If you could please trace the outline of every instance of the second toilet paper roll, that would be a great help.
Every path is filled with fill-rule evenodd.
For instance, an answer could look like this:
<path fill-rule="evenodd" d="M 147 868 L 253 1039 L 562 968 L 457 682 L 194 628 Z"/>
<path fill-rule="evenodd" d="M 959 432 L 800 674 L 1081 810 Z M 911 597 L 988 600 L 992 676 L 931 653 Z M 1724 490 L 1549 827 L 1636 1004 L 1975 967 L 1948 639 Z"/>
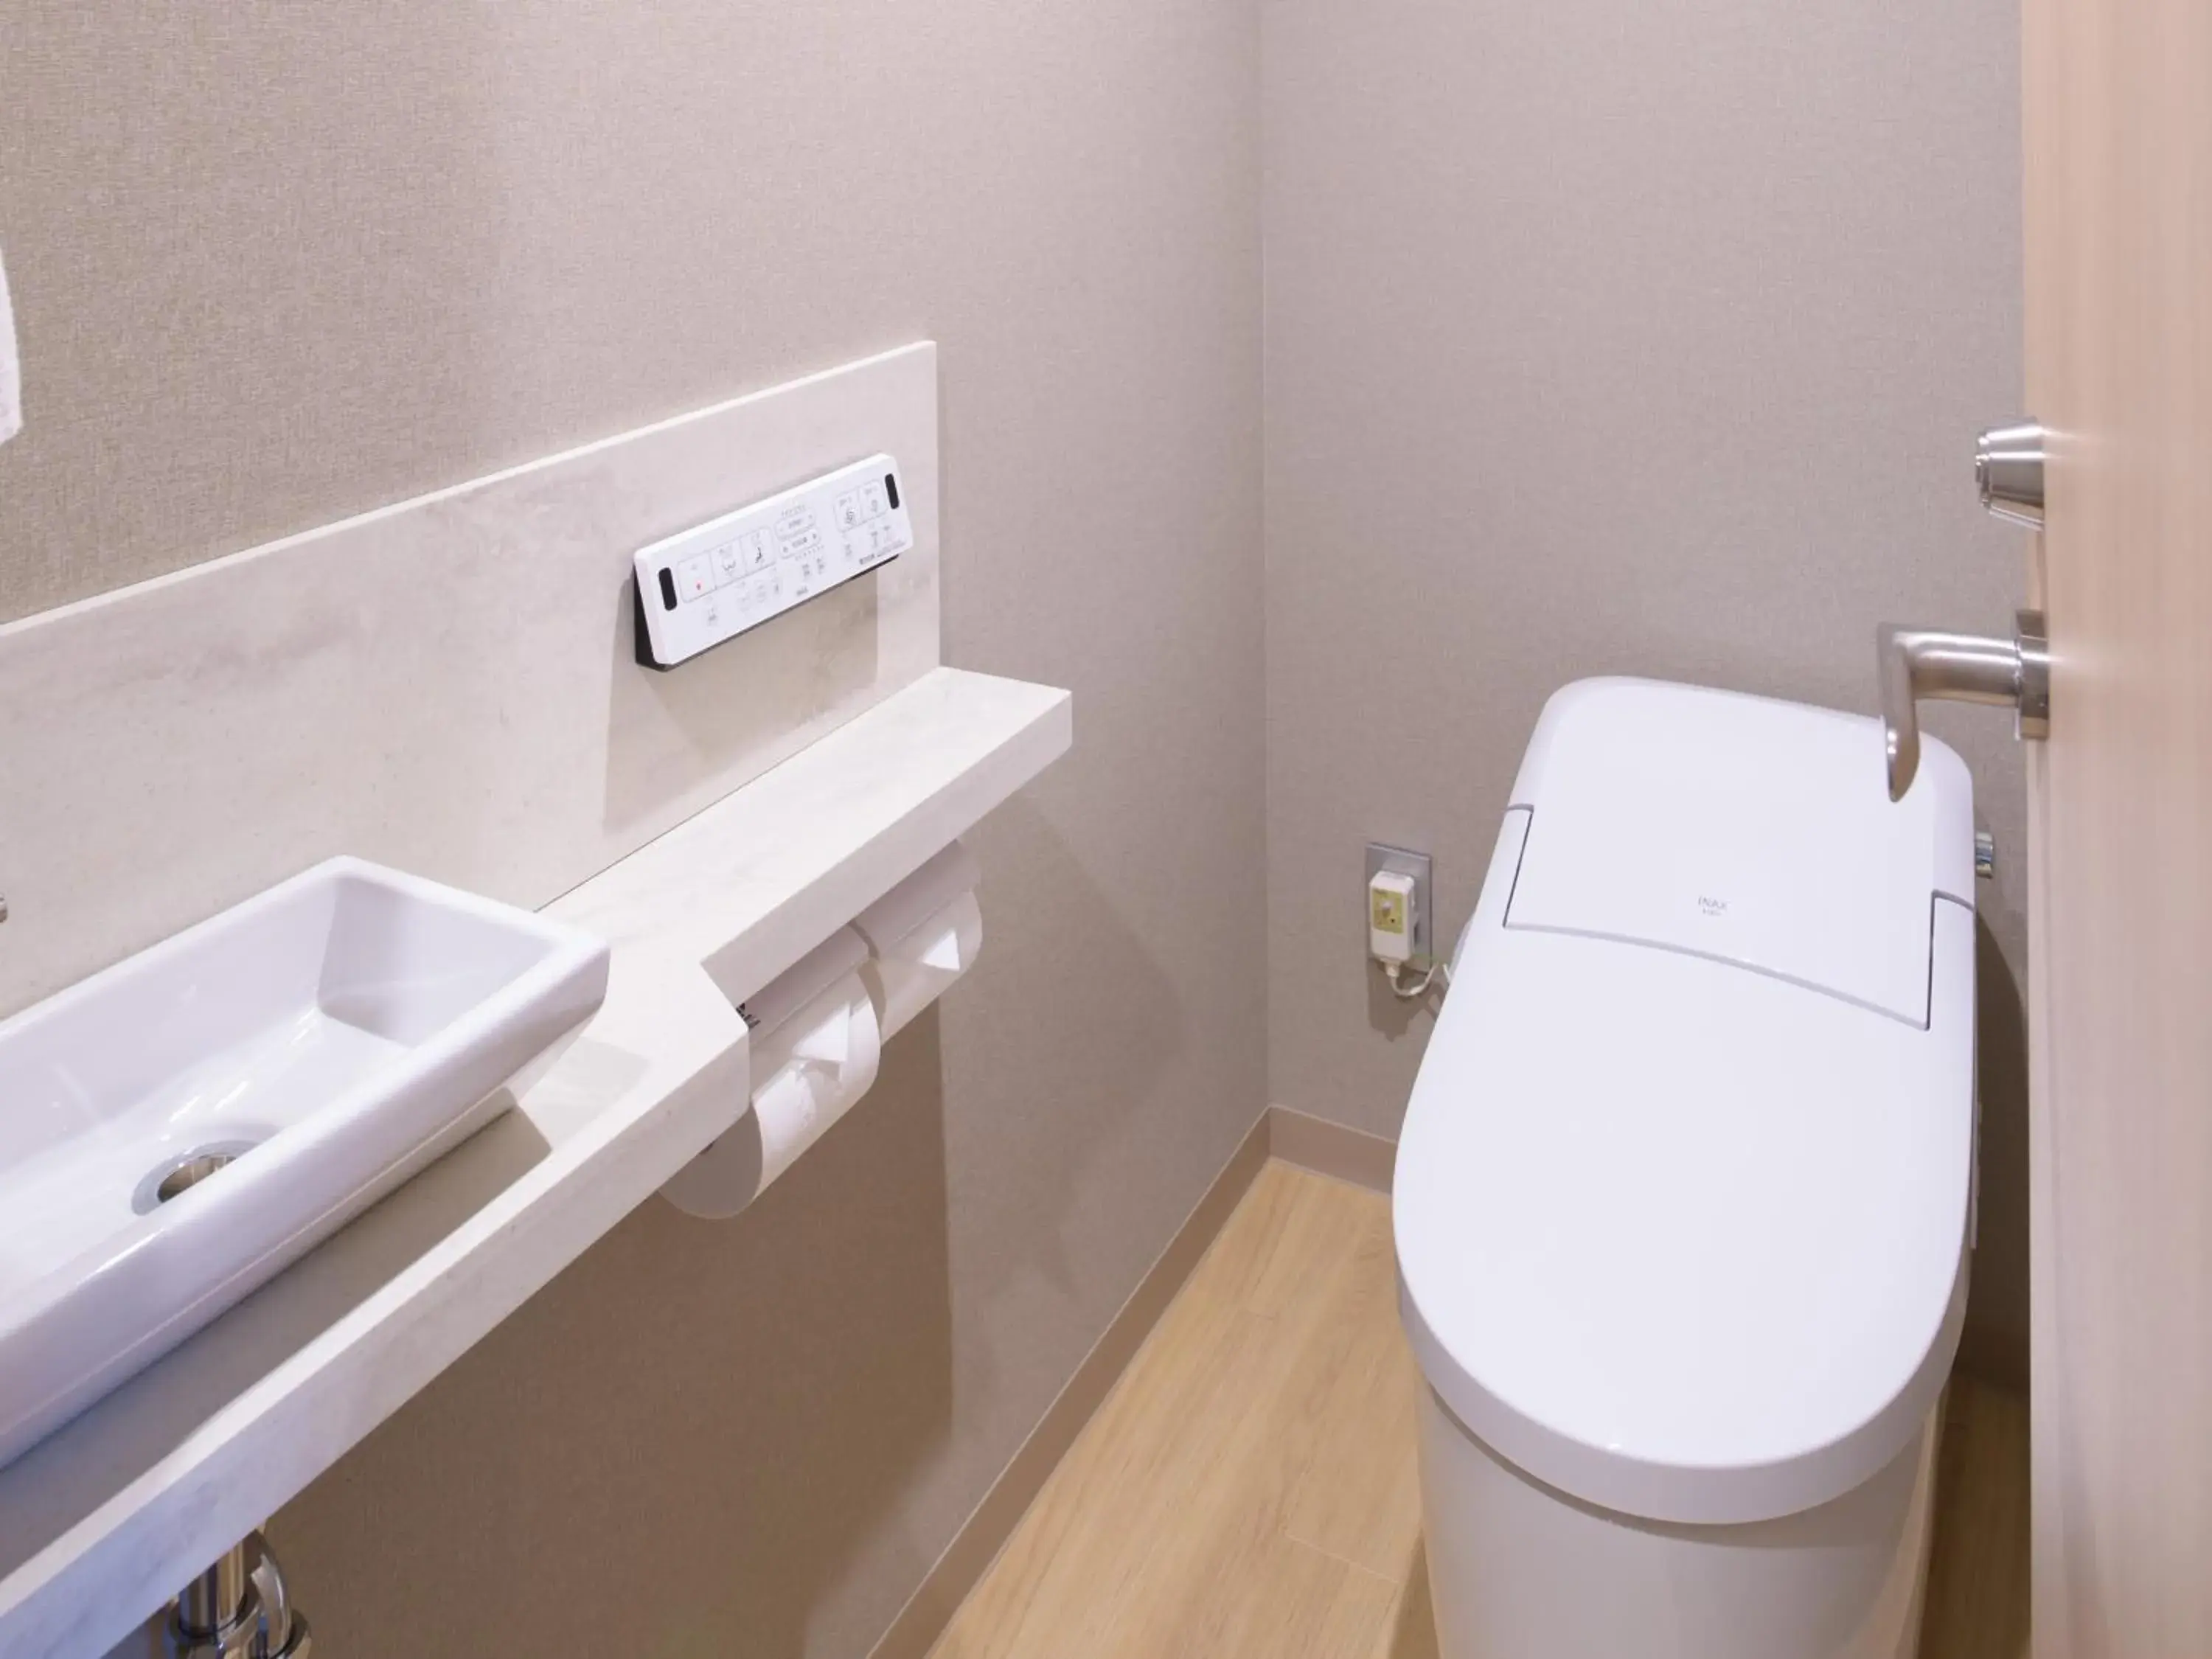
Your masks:
<path fill-rule="evenodd" d="M 854 928 L 866 942 L 872 957 L 862 970 L 876 996 L 883 1036 L 887 1039 L 900 1030 L 972 967 L 982 941 L 982 921 L 975 890 L 981 872 L 975 857 L 957 840 L 855 920 Z"/>
<path fill-rule="evenodd" d="M 982 943 L 982 920 L 977 896 L 971 891 L 961 895 L 904 937 L 882 950 L 862 970 L 878 1000 L 883 1036 L 888 1040 L 933 1003 L 972 967 Z"/>

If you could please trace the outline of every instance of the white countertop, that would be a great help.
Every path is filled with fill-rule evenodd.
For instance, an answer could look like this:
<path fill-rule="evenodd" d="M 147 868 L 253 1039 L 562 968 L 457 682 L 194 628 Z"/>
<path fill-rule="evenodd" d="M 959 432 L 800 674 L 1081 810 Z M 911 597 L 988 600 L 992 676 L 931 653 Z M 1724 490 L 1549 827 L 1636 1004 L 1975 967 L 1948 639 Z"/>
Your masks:
<path fill-rule="evenodd" d="M 744 1024 L 732 1006 L 758 989 L 1000 804 L 1069 747 L 1071 696 L 1054 689 L 939 667 L 547 907 L 550 913 L 603 934 L 614 945 L 607 1002 L 578 1039 L 509 1112 L 146 1371 L 0 1473 L 0 1650 L 13 1659 L 96 1659 L 163 1605 L 183 1583 L 327 1468 L 736 1121 L 749 1090 Z"/>

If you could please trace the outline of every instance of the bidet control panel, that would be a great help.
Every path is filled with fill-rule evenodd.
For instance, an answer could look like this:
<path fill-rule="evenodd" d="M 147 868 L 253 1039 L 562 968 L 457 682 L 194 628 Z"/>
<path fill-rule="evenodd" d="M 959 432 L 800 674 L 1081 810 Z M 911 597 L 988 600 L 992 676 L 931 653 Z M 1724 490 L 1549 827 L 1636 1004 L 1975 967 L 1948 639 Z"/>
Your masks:
<path fill-rule="evenodd" d="M 638 661 L 665 671 L 911 550 L 915 539 L 896 461 L 887 454 L 878 454 L 643 548 L 635 554 Z"/>

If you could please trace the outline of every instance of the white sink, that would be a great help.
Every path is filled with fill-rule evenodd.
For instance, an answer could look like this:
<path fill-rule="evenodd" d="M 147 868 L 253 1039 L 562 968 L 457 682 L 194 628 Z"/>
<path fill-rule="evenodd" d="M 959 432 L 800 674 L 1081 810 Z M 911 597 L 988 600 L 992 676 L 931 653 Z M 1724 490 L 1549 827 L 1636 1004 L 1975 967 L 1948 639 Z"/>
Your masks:
<path fill-rule="evenodd" d="M 0 1464 L 185 1338 L 512 1103 L 507 1086 L 555 1052 L 598 1008 L 606 991 L 607 947 L 592 936 L 523 911 L 349 858 L 324 863 L 0 1023 Z"/>

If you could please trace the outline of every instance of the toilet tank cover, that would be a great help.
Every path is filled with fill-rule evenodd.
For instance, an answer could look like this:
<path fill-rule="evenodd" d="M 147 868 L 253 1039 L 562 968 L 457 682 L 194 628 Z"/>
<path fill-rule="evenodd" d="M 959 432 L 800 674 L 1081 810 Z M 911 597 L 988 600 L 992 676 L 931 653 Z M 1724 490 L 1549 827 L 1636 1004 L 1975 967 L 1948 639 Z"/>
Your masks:
<path fill-rule="evenodd" d="M 1930 896 L 1942 891 L 1970 908 L 1974 902 L 1970 787 L 1955 756 L 1945 749 L 1925 783 L 1896 804 L 1877 786 L 1884 776 L 1879 728 L 1867 720 L 1771 700 L 1640 681 L 1584 681 L 1559 691 L 1548 704 L 1524 761 L 1512 799 L 1535 809 L 1509 908 L 1508 925 L 1647 943 L 1751 967 L 1924 1024 L 1927 1019 Z"/>

